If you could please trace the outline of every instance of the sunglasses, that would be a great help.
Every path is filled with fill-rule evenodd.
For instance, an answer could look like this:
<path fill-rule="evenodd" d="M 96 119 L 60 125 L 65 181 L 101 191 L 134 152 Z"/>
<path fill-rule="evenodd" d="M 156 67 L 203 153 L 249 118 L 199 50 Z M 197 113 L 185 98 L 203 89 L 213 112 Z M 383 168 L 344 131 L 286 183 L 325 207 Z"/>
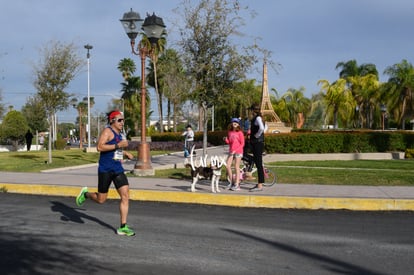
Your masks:
<path fill-rule="evenodd" d="M 119 123 L 124 121 L 124 119 L 122 118 L 118 119 L 117 120 L 118 124 Z"/>

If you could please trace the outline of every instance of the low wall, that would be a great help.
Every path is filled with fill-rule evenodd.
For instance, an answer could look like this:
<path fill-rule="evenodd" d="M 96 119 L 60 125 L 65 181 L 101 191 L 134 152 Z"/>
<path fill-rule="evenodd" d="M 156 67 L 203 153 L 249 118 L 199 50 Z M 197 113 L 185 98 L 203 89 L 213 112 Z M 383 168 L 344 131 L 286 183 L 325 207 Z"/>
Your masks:
<path fill-rule="evenodd" d="M 11 145 L 0 145 L 0 152 L 9 152 L 14 151 L 14 147 Z M 30 151 L 36 151 L 43 150 L 44 148 L 44 146 L 42 145 L 32 145 Z M 26 145 L 19 145 L 17 151 L 21 152 L 23 151 L 27 151 L 27 149 Z"/>
<path fill-rule="evenodd" d="M 263 157 L 264 162 L 290 161 L 296 161 L 331 160 L 384 160 L 398 160 L 405 159 L 405 152 L 387 152 L 385 153 L 333 153 L 311 154 L 270 154 Z"/>

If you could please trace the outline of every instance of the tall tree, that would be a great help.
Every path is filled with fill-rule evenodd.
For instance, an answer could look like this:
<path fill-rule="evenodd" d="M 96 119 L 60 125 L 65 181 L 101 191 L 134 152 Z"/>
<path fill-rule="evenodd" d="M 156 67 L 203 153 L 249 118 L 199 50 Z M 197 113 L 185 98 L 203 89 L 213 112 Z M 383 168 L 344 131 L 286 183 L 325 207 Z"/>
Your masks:
<path fill-rule="evenodd" d="M 120 60 L 118 64 L 118 69 L 122 74 L 122 76 L 126 82 L 127 82 L 129 78 L 133 75 L 136 70 L 136 65 L 134 61 L 132 59 L 128 58 L 123 58 L 125 59 Z"/>
<path fill-rule="evenodd" d="M 323 122 L 326 116 L 326 110 L 324 102 L 324 92 L 320 92 L 312 95 L 311 100 L 311 106 L 310 110 L 309 115 L 305 122 L 305 127 L 309 128 L 313 128 L 320 129 L 324 124 L 326 125 L 327 124 Z"/>
<path fill-rule="evenodd" d="M 48 146 L 49 154 L 49 158 L 48 163 L 52 163 L 52 141 L 53 125 L 55 125 L 55 116 L 56 112 L 66 110 L 69 105 L 69 98 L 71 95 L 65 91 L 69 84 L 75 77 L 84 63 L 80 57 L 76 53 L 76 48 L 73 43 L 65 44 L 58 42 L 52 41 L 41 50 L 41 59 L 37 65 L 34 65 L 34 71 L 35 79 L 33 84 L 37 91 L 37 94 L 42 100 L 49 124 L 49 142 Z"/>
<path fill-rule="evenodd" d="M 177 130 L 177 124 L 178 116 L 183 114 L 181 107 L 185 101 L 189 98 L 189 92 L 191 83 L 188 80 L 183 64 L 177 51 L 173 49 L 167 49 L 160 57 L 158 61 L 158 70 L 159 72 L 158 77 L 160 90 L 162 90 L 167 100 L 167 121 L 168 129 L 170 129 L 171 116 L 175 133 Z M 172 108 L 172 114 L 171 111 L 171 106 Z"/>
<path fill-rule="evenodd" d="M 139 95 L 141 91 L 141 84 L 142 82 L 140 77 L 134 76 L 136 69 L 136 64 L 132 59 L 128 58 L 123 58 L 118 64 L 118 69 L 122 74 L 124 81 L 121 85 L 122 85 L 121 93 L 122 93 L 121 97 L 123 101 L 125 116 L 125 128 L 133 129 L 133 132 L 130 134 L 136 135 L 139 130 L 139 123 L 141 120 L 141 113 L 140 111 L 141 107 L 140 103 L 142 98 Z M 149 104 L 146 104 L 147 108 L 146 112 L 147 114 L 146 118 L 149 118 L 148 113 Z M 149 102 L 149 97 L 148 93 L 146 94 L 147 102 Z"/>
<path fill-rule="evenodd" d="M 24 141 L 25 134 L 28 128 L 27 122 L 21 112 L 13 110 L 6 114 L 0 127 L 0 136 L 4 139 L 8 139 L 12 141 L 13 147 L 16 152 L 18 148 L 18 144 Z"/>
<path fill-rule="evenodd" d="M 22 113 L 26 119 L 28 123 L 30 129 L 34 131 L 46 131 L 48 128 L 47 118 L 45 110 L 42 103 L 41 99 L 38 95 L 34 95 L 36 96 L 29 97 L 26 102 L 24 106 L 22 108 Z"/>
<path fill-rule="evenodd" d="M 203 136 L 203 154 L 206 154 L 207 138 L 207 109 L 222 102 L 223 97 L 234 85 L 238 81 L 244 79 L 246 74 L 252 67 L 256 59 L 255 55 L 241 49 L 232 43 L 232 37 L 239 34 L 239 29 L 244 23 L 243 17 L 240 14 L 241 10 L 246 9 L 241 7 L 239 1 L 233 0 L 201 0 L 196 4 L 190 0 L 183 0 L 178 11 L 179 13 L 183 13 L 184 22 L 184 26 L 180 29 L 181 39 L 179 43 L 183 51 L 184 62 L 188 76 L 193 81 L 192 100 L 200 107 L 200 128 L 204 131 Z"/>
<path fill-rule="evenodd" d="M 377 99 L 379 95 L 378 87 L 379 81 L 378 72 L 375 65 L 371 63 L 366 63 L 359 65 L 356 60 L 351 60 L 346 62 L 339 62 L 336 67 L 336 69 L 341 69 L 338 77 L 345 79 L 348 86 L 355 100 L 359 110 L 357 115 L 361 117 L 357 119 L 362 121 L 362 127 L 365 123 L 366 128 L 371 128 L 373 125 L 373 116 L 378 105 Z"/>
<path fill-rule="evenodd" d="M 350 60 L 346 62 L 341 62 L 337 63 L 336 68 L 337 69 L 341 69 L 339 76 L 341 78 L 347 79 L 348 77 L 357 76 L 364 76 L 370 74 L 372 74 L 378 77 L 378 72 L 375 65 L 371 63 L 367 63 L 360 65 L 359 66 L 356 60 Z"/>
<path fill-rule="evenodd" d="M 141 85 L 142 81 L 140 77 L 134 76 L 130 76 L 127 82 L 121 83 L 122 87 L 121 91 L 122 93 L 121 97 L 124 101 L 125 123 L 124 127 L 128 127 L 135 130 L 132 134 L 137 135 L 140 128 L 141 116 L 141 95 L 140 97 L 141 91 Z M 146 93 L 146 117 L 148 120 L 150 116 L 149 114 L 150 104 L 147 104 L 151 101 L 148 93 Z"/>
<path fill-rule="evenodd" d="M 289 120 L 294 127 L 298 128 L 302 128 L 307 113 L 311 107 L 311 103 L 309 99 L 304 96 L 304 92 L 305 88 L 301 87 L 299 90 L 291 88 L 281 97 L 286 103 L 286 107 L 289 113 Z"/>
<path fill-rule="evenodd" d="M 393 112 L 396 119 L 401 128 L 405 130 L 405 119 L 410 116 L 413 117 L 414 115 L 414 93 L 413 95 L 414 87 L 414 69 L 413 65 L 404 59 L 401 62 L 388 67 L 385 69 L 384 74 L 389 76 L 388 82 L 386 83 L 387 91 L 387 96 L 390 108 Z"/>
<path fill-rule="evenodd" d="M 361 76 L 357 75 L 357 76 L 348 77 L 348 82 L 351 83 L 352 90 L 353 96 L 358 107 L 358 121 L 361 121 L 361 127 L 372 128 L 374 124 L 374 117 L 375 113 L 379 110 L 379 101 L 380 95 L 379 88 L 380 84 L 376 75 L 372 74 L 366 74 L 368 75 Z"/>
<path fill-rule="evenodd" d="M 349 120 L 351 112 L 354 108 L 354 101 L 351 92 L 347 89 L 346 84 L 346 80 L 340 77 L 340 79 L 331 84 L 326 80 L 319 80 L 317 85 L 321 85 L 321 92 L 325 93 L 324 99 L 325 99 L 327 111 L 326 113 L 327 115 L 332 114 L 334 127 L 336 130 L 338 127 L 338 117 L 345 123 Z"/>
<path fill-rule="evenodd" d="M 2 118 L 5 110 L 4 104 L 2 102 L 3 99 L 1 87 L 0 90 L 0 119 Z"/>
<path fill-rule="evenodd" d="M 158 39 L 156 43 L 151 43 L 147 37 L 143 33 L 143 38 L 140 43 L 145 45 L 149 51 L 150 61 L 151 59 L 151 65 L 149 69 L 149 74 L 147 80 L 147 84 L 154 87 L 157 100 L 158 113 L 159 117 L 160 131 L 162 132 L 164 131 L 163 122 L 163 90 L 159 88 L 158 78 L 157 73 L 157 64 L 159 55 L 163 53 L 165 49 L 166 41 L 164 32 L 162 37 Z"/>
<path fill-rule="evenodd" d="M 76 98 L 72 98 L 70 102 L 72 106 L 76 109 L 78 113 L 79 135 L 79 146 L 82 150 L 83 146 L 83 141 L 87 139 L 86 133 L 87 117 L 88 111 L 87 113 L 88 107 L 88 98 L 84 97 L 82 101 L 78 101 L 78 99 Z M 95 103 L 94 98 L 95 97 L 90 97 L 90 104 L 91 108 L 93 107 Z M 91 134 L 91 125 L 89 125 L 89 130 L 88 134 Z"/>

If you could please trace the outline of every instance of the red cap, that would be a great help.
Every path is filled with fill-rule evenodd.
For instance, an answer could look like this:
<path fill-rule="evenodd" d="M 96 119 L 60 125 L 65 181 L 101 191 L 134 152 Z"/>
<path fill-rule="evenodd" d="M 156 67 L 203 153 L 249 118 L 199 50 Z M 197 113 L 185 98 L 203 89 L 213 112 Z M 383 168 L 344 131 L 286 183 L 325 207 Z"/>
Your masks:
<path fill-rule="evenodd" d="M 118 110 L 111 112 L 109 115 L 109 120 L 111 120 L 117 116 L 123 114 L 119 111 Z"/>

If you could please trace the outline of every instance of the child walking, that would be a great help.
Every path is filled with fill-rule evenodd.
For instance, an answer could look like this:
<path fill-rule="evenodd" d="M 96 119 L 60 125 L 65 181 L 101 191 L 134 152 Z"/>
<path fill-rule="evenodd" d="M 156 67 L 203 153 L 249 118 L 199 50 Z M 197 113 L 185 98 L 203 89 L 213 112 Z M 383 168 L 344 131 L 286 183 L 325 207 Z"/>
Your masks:
<path fill-rule="evenodd" d="M 245 141 L 244 135 L 240 125 L 241 121 L 237 118 L 232 118 L 228 128 L 228 133 L 224 140 L 229 146 L 229 152 L 227 160 L 227 166 L 226 166 L 228 178 L 230 183 L 229 186 L 232 191 L 240 191 L 240 163 L 243 156 L 243 152 Z M 233 180 L 232 165 L 234 159 L 235 177 Z"/>

